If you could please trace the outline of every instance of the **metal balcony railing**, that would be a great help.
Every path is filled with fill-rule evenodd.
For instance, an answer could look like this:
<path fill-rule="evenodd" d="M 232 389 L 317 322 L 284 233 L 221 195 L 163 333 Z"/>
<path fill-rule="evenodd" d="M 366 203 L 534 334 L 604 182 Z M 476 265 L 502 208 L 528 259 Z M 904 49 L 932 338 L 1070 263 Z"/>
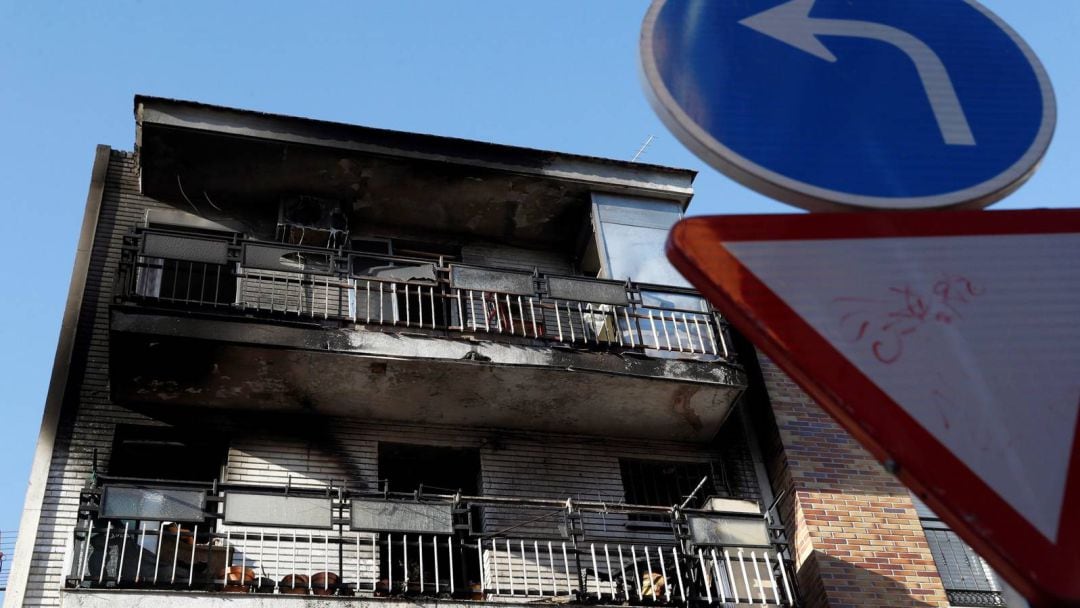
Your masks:
<path fill-rule="evenodd" d="M 323 249 L 157 229 L 136 229 L 126 240 L 118 278 L 117 298 L 125 302 L 151 302 L 197 309 L 226 309 L 285 319 L 306 319 L 466 333 L 593 348 L 682 353 L 700 358 L 728 359 L 733 356 L 725 323 L 695 291 L 636 283 L 549 275 L 408 258 Z"/>
<path fill-rule="evenodd" d="M 14 555 L 15 545 L 17 535 L 17 531 L 0 531 L 0 592 L 6 591 L 9 576 L 11 568 L 11 562 Z"/>
<path fill-rule="evenodd" d="M 752 546 L 695 544 L 687 532 L 686 518 L 697 516 L 764 523 L 760 515 L 542 499 L 446 496 L 394 500 L 388 495 L 311 494 L 305 500 L 325 500 L 334 517 L 327 529 L 229 523 L 228 502 L 235 492 L 250 492 L 252 488 L 223 486 L 202 490 L 140 486 L 140 490 L 166 499 L 140 503 L 169 506 L 170 500 L 188 500 L 180 512 L 192 505 L 182 492 L 206 492 L 205 517 L 184 521 L 106 516 L 117 510 L 92 492 L 84 495 L 67 582 L 68 588 L 169 590 L 208 593 L 249 593 L 376 597 L 433 597 L 480 601 L 551 600 L 558 601 L 670 605 L 751 603 L 775 606 L 799 605 L 787 545 L 776 542 Z M 653 531 L 636 539 L 587 539 L 581 520 L 616 513 L 666 514 L 672 526 L 666 534 Z M 561 535 L 520 535 L 485 531 L 483 510 L 515 513 L 525 523 L 537 509 L 562 516 Z M 399 519 L 387 519 L 392 529 L 367 529 L 346 513 L 372 506 L 372 501 L 395 505 Z M 453 529 L 401 531 L 432 514 L 440 513 L 453 513 Z M 274 488 L 278 500 L 283 489 Z"/>

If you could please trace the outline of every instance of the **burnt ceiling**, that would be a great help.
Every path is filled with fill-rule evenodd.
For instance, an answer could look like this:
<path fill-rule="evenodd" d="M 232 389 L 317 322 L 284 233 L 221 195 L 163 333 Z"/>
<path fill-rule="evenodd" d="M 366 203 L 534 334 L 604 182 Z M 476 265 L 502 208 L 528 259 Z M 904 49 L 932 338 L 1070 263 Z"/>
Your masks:
<path fill-rule="evenodd" d="M 353 235 L 375 232 L 381 227 L 440 236 L 463 235 L 528 247 L 571 248 L 588 216 L 589 188 L 586 184 L 452 163 L 374 155 L 327 147 L 288 143 L 163 126 L 143 124 L 139 152 L 143 193 L 184 208 L 190 204 L 208 216 L 241 214 L 264 230 L 276 223 L 278 203 L 287 196 L 306 195 L 340 201 L 348 214 Z"/>

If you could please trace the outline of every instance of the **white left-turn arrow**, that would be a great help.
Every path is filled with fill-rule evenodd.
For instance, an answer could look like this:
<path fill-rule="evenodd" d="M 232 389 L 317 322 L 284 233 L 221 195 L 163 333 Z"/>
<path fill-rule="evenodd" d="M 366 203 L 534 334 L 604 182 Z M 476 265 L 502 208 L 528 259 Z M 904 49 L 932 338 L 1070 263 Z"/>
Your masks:
<path fill-rule="evenodd" d="M 817 36 L 837 36 L 870 39 L 888 43 L 903 51 L 913 62 L 922 83 L 944 141 L 948 145 L 973 146 L 976 142 L 947 70 L 940 58 L 928 45 L 909 33 L 887 25 L 864 21 L 812 18 L 809 14 L 816 0 L 792 0 L 742 20 L 740 24 L 829 62 L 837 62 L 837 57 L 819 40 Z"/>

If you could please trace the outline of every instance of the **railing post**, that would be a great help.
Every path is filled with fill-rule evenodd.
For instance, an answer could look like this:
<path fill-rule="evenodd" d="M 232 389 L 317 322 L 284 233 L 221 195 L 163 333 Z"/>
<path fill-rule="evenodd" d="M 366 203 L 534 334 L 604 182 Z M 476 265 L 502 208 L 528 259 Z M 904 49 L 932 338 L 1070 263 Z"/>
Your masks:
<path fill-rule="evenodd" d="M 542 596 L 543 594 L 542 569 L 540 561 L 540 554 L 538 542 L 534 540 L 533 545 L 535 559 L 537 568 L 537 572 L 538 594 Z"/>
<path fill-rule="evenodd" d="M 505 297 L 507 308 L 506 310 L 508 319 L 508 326 L 510 330 L 510 335 L 515 335 L 514 322 L 512 311 L 512 306 L 509 294 L 506 294 Z"/>
<path fill-rule="evenodd" d="M 578 592 L 579 600 L 584 600 L 587 591 L 584 567 L 582 569 L 580 551 L 575 538 L 572 547 L 575 558 L 575 563 L 577 571 L 578 581 Z"/>
<path fill-rule="evenodd" d="M 146 531 L 145 522 L 143 521 L 139 521 L 140 531 L 138 546 L 141 550 L 145 542 Z M 137 560 L 136 565 L 135 583 L 139 583 L 141 579 L 141 567 L 142 563 L 141 554 L 140 555 L 140 559 Z"/>
<path fill-rule="evenodd" d="M 510 539 L 505 539 L 507 561 L 509 592 L 512 597 L 514 594 L 514 587 L 513 570 L 512 559 L 513 559 L 510 546 Z"/>
<path fill-rule="evenodd" d="M 777 577 L 773 570 L 768 550 L 764 550 L 763 553 L 765 564 L 766 573 L 769 575 L 775 603 L 779 606 L 781 602 L 779 594 L 779 587 L 777 584 Z M 777 564 L 782 567 L 782 562 Z M 779 553 L 777 556 L 779 561 Z"/>
<path fill-rule="evenodd" d="M 608 581 L 609 592 L 613 600 L 616 597 L 615 588 L 611 566 L 609 548 L 607 542 L 604 545 L 604 550 L 605 562 L 609 580 Z"/>
<path fill-rule="evenodd" d="M 567 595 L 570 596 L 572 595 L 571 583 L 571 577 L 570 579 L 568 560 L 566 550 L 566 545 L 565 541 L 561 542 L 561 546 L 564 564 L 564 575 L 567 587 Z"/>
<path fill-rule="evenodd" d="M 736 604 L 740 601 L 739 599 L 738 588 L 734 571 L 731 564 L 730 553 L 727 549 L 723 549 L 722 551 L 726 565 L 729 578 L 729 583 L 731 586 L 732 591 Z"/>
<path fill-rule="evenodd" d="M 572 311 L 570 307 L 569 302 L 566 302 L 566 307 L 568 319 L 568 324 L 570 331 L 570 341 L 573 345 L 576 341 L 575 331 L 572 316 Z M 556 309 L 558 309 L 558 305 L 556 300 Z"/>
<path fill-rule="evenodd" d="M 591 560 L 593 568 L 594 580 L 594 587 L 596 591 L 598 600 L 602 599 L 602 590 L 600 584 L 601 582 L 599 570 L 597 564 L 595 549 L 595 543 L 590 543 L 589 545 Z"/>
<path fill-rule="evenodd" d="M 547 541 L 547 545 L 552 588 L 552 597 L 558 596 L 558 592 L 553 555 L 552 545 L 551 541 Z"/>
<path fill-rule="evenodd" d="M 685 603 L 687 601 L 682 572 L 681 573 L 680 557 L 676 548 L 672 546 L 672 557 L 676 572 L 676 575 L 678 580 L 681 600 Z"/>
<path fill-rule="evenodd" d="M 436 329 L 435 301 L 435 297 L 434 286 L 429 287 L 429 298 L 431 318 L 431 328 Z M 445 311 L 445 298 L 441 302 L 441 303 Z M 449 319 L 448 315 L 445 315 L 444 318 Z"/>
<path fill-rule="evenodd" d="M 583 342 L 587 344 L 588 343 L 589 333 L 585 323 L 585 316 L 581 302 L 577 302 L 577 306 L 579 314 L 579 320 L 581 324 L 582 330 L 582 334 Z"/>
<path fill-rule="evenodd" d="M 559 311 L 558 302 L 557 300 L 553 300 L 555 308 L 555 315 L 557 326 L 558 334 L 558 338 L 559 342 L 563 342 L 563 333 L 561 320 Z"/>
<path fill-rule="evenodd" d="M 99 584 L 103 583 L 107 561 L 108 553 L 108 548 L 112 527 L 112 523 L 110 520 L 107 525 L 101 558 L 101 563 L 98 580 Z"/>
<path fill-rule="evenodd" d="M 638 560 L 636 552 L 636 546 L 631 544 L 631 559 L 634 567 L 635 585 L 639 601 L 643 599 L 643 590 L 641 582 L 642 580 L 638 564 Z"/>
<path fill-rule="evenodd" d="M 698 547 L 697 554 L 699 563 L 702 574 L 702 583 L 706 592 L 707 603 L 712 604 L 712 596 L 710 583 L 709 579 L 711 578 L 708 570 L 706 566 L 702 550 Z"/>
<path fill-rule="evenodd" d="M 81 563 L 79 574 L 79 579 L 81 583 L 84 580 L 89 563 L 89 559 L 93 529 L 93 520 L 88 518 L 88 525 L 85 536 L 83 557 Z"/>
<path fill-rule="evenodd" d="M 777 556 L 778 564 L 788 605 L 794 606 L 793 596 L 787 573 L 787 562 L 778 551 Z"/>
<path fill-rule="evenodd" d="M 529 305 L 530 315 L 532 323 L 534 338 L 539 338 L 539 336 L 533 304 L 533 298 L 530 296 L 528 301 Z"/>
<path fill-rule="evenodd" d="M 453 537 L 451 536 L 447 538 L 448 563 L 450 571 L 449 580 L 450 592 L 452 596 L 455 591 L 455 578 L 453 552 Z"/>
<path fill-rule="evenodd" d="M 198 544 L 198 526 L 196 523 L 193 528 L 192 537 L 192 547 L 189 565 L 189 577 L 188 586 L 191 587 L 193 583 L 194 572 L 195 570 L 196 548 Z"/>
<path fill-rule="evenodd" d="M 626 601 L 630 601 L 629 586 L 626 579 L 625 562 L 621 544 L 617 546 L 617 552 L 619 560 L 619 571 L 623 584 L 624 598 Z"/>
<path fill-rule="evenodd" d="M 730 357 L 727 343 L 725 327 L 726 323 L 718 313 L 714 313 L 713 316 L 714 317 L 717 335 L 722 349 L 723 355 L 726 359 Z"/>
<path fill-rule="evenodd" d="M 119 586 L 122 580 L 123 568 L 129 531 L 129 522 L 125 521 L 124 526 L 124 539 L 121 548 L 116 581 Z"/>

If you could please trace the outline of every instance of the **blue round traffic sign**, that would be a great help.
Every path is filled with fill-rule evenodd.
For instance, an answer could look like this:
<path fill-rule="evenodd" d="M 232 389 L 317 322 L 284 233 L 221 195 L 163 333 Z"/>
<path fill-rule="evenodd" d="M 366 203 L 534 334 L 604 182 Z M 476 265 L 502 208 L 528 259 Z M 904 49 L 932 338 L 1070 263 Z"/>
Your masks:
<path fill-rule="evenodd" d="M 644 21 L 641 42 L 642 69 L 652 104 L 667 126 L 699 156 L 732 178 L 767 195 L 809 209 L 848 207 L 905 209 L 988 205 L 1010 193 L 1031 175 L 1050 143 L 1056 119 L 1054 94 L 1044 68 L 1026 43 L 996 15 L 972 0 L 655 0 Z"/>

